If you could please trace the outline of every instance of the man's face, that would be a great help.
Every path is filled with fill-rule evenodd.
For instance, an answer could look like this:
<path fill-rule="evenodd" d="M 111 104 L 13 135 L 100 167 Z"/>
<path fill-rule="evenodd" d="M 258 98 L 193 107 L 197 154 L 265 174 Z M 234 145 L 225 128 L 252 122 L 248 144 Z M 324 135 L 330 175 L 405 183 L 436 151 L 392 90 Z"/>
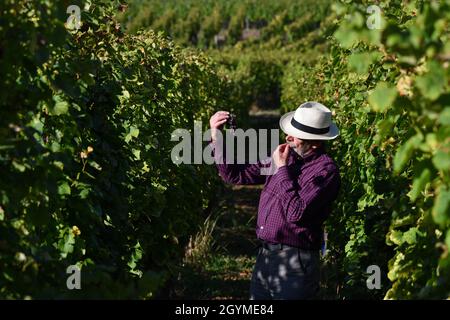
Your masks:
<path fill-rule="evenodd" d="M 306 141 L 300 139 L 292 136 L 291 135 L 287 135 L 286 137 L 286 141 L 293 150 L 302 157 L 303 157 L 308 154 L 311 149 L 311 144 Z"/>
<path fill-rule="evenodd" d="M 286 137 L 286 141 L 291 147 L 296 148 L 300 148 L 305 145 L 305 141 L 298 138 L 294 137 L 290 135 L 287 135 Z"/>

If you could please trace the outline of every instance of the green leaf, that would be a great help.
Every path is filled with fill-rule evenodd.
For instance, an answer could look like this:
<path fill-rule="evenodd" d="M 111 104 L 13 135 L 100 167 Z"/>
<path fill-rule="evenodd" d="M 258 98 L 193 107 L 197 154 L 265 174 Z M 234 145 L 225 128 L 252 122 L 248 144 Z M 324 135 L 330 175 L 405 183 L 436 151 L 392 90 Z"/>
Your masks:
<path fill-rule="evenodd" d="M 422 151 L 426 152 L 430 152 L 430 153 L 437 149 L 439 143 L 438 140 L 437 135 L 434 133 L 427 133 L 426 137 L 425 138 L 425 143 L 422 144 L 420 148 Z"/>
<path fill-rule="evenodd" d="M 387 118 L 389 119 L 385 119 L 379 120 L 376 124 L 377 130 L 376 143 L 380 143 L 381 140 L 385 137 L 389 135 L 392 135 L 392 130 L 395 123 L 395 119 Z"/>
<path fill-rule="evenodd" d="M 368 70 L 371 63 L 370 59 L 370 55 L 367 53 L 355 53 L 350 56 L 348 62 L 350 69 L 360 74 L 366 74 Z"/>
<path fill-rule="evenodd" d="M 96 161 L 90 160 L 89 163 L 89 165 L 99 171 L 103 170 L 102 169 L 102 168 Z"/>
<path fill-rule="evenodd" d="M 438 224 L 442 226 L 445 226 L 448 222 L 449 224 L 450 214 L 450 191 L 444 187 L 441 187 L 439 190 L 438 196 L 436 197 L 432 211 L 433 220 Z"/>
<path fill-rule="evenodd" d="M 445 241 L 446 245 L 449 251 L 450 249 L 450 230 L 447 230 Z"/>
<path fill-rule="evenodd" d="M 133 149 L 132 152 L 136 159 L 138 160 L 142 159 L 140 157 L 141 151 L 137 149 Z"/>
<path fill-rule="evenodd" d="M 368 100 L 373 110 L 379 112 L 383 112 L 387 110 L 391 106 L 395 100 L 397 96 L 397 91 L 395 88 L 387 86 L 387 83 L 381 82 L 377 86 L 374 90 L 369 96 Z"/>
<path fill-rule="evenodd" d="M 401 270 L 401 265 L 402 265 L 405 258 L 405 255 L 401 252 L 397 252 L 397 253 L 393 259 L 389 262 L 390 264 L 388 275 L 389 280 L 394 281 L 397 279 Z M 391 264 L 392 262 L 392 266 Z"/>
<path fill-rule="evenodd" d="M 441 150 L 437 151 L 432 160 L 435 167 L 439 170 L 443 171 L 450 170 L 450 153 L 449 153 Z"/>
<path fill-rule="evenodd" d="M 53 161 L 53 165 L 60 170 L 63 171 L 64 167 L 64 163 L 60 161 L 55 161 L 57 160 Z"/>
<path fill-rule="evenodd" d="M 447 80 L 445 71 L 439 63 L 435 61 L 431 61 L 428 65 L 429 71 L 424 75 L 417 77 L 416 81 L 416 85 L 422 94 L 422 95 L 431 100 L 435 100 L 445 91 L 445 87 Z"/>
<path fill-rule="evenodd" d="M 366 52 L 362 53 L 355 53 L 350 56 L 348 62 L 349 66 L 351 70 L 356 72 L 359 74 L 365 74 L 367 73 L 370 66 L 373 62 L 375 60 L 380 57 L 380 54 L 376 52 Z"/>
<path fill-rule="evenodd" d="M 60 115 L 64 114 L 68 112 L 69 106 L 68 102 L 62 99 L 64 98 L 60 97 L 62 96 L 56 95 L 52 98 L 55 102 L 55 104 L 51 110 L 51 114 L 54 115 Z"/>
<path fill-rule="evenodd" d="M 41 119 L 36 116 L 30 121 L 29 125 L 40 133 L 42 134 L 43 132 L 44 124 Z"/>
<path fill-rule="evenodd" d="M 130 97 L 130 95 L 129 90 L 128 92 L 125 88 L 122 92 L 123 96 L 127 99 L 131 98 Z"/>
<path fill-rule="evenodd" d="M 56 153 L 60 151 L 61 147 L 59 143 L 57 142 L 52 142 L 52 144 L 50 146 L 51 151 Z"/>
<path fill-rule="evenodd" d="M 404 167 L 411 157 L 415 149 L 419 148 L 420 144 L 423 140 L 423 136 L 418 134 L 409 139 L 402 145 L 398 148 L 393 160 L 394 168 L 394 172 L 399 173 L 403 170 Z"/>
<path fill-rule="evenodd" d="M 408 194 L 408 195 L 412 201 L 415 201 L 425 187 L 425 186 L 431 179 L 431 171 L 429 168 L 425 168 L 421 173 L 420 175 L 414 178 L 413 184 L 411 190 Z"/>
<path fill-rule="evenodd" d="M 441 113 L 438 119 L 439 123 L 442 123 L 440 124 L 445 125 L 450 126 L 450 107 L 445 107 L 443 111 Z"/>
<path fill-rule="evenodd" d="M 53 110 L 53 114 L 56 115 L 61 115 L 67 113 L 69 105 L 67 102 L 63 101 L 61 102 L 56 103 Z"/>
<path fill-rule="evenodd" d="M 133 137 L 136 138 L 139 136 L 139 130 L 138 128 L 134 126 L 130 126 L 129 131 L 130 132 L 126 135 L 125 140 L 127 142 L 131 141 L 131 140 Z"/>
<path fill-rule="evenodd" d="M 417 232 L 417 228 L 416 227 L 412 227 L 414 228 L 411 228 L 407 231 L 403 233 L 403 242 L 407 242 L 409 244 L 414 244 L 416 241 Z"/>
<path fill-rule="evenodd" d="M 79 197 L 82 199 L 86 199 L 89 195 L 90 193 L 90 189 L 84 188 L 86 189 L 82 189 L 79 193 Z"/>
<path fill-rule="evenodd" d="M 400 245 L 403 243 L 402 234 L 402 232 L 396 230 L 392 230 L 389 234 L 388 238 L 393 244 Z"/>
<path fill-rule="evenodd" d="M 58 194 L 61 195 L 70 195 L 71 193 L 71 189 L 68 183 L 66 182 L 64 182 L 58 186 Z"/>
<path fill-rule="evenodd" d="M 392 220 L 391 225 L 393 227 L 397 228 L 402 227 L 407 225 L 411 225 L 416 219 L 415 215 L 411 214 L 408 215 L 400 218 L 396 218 Z"/>
<path fill-rule="evenodd" d="M 342 47 L 346 48 L 350 48 L 359 41 L 359 36 L 357 32 L 353 30 L 349 27 L 345 25 L 343 25 L 334 33 L 334 37 L 338 40 Z"/>
<path fill-rule="evenodd" d="M 72 233 L 71 228 L 66 228 L 65 230 L 60 233 L 62 233 L 62 237 L 58 243 L 58 248 L 60 252 L 60 254 L 62 258 L 66 258 L 68 254 L 73 252 L 75 241 L 75 235 Z"/>
<path fill-rule="evenodd" d="M 139 242 L 139 240 L 134 247 L 130 260 L 128 261 L 128 265 L 132 271 L 134 271 L 136 267 L 138 262 L 142 259 L 142 255 L 143 253 L 142 248 Z"/>
<path fill-rule="evenodd" d="M 12 164 L 14 168 L 20 172 L 24 172 L 26 170 L 26 166 L 15 161 L 12 161 Z"/>

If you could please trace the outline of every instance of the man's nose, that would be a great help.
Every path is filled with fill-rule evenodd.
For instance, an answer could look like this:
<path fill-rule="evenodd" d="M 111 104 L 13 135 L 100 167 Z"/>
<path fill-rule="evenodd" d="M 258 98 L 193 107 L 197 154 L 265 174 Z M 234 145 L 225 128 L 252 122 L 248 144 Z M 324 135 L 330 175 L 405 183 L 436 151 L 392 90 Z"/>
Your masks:
<path fill-rule="evenodd" d="M 291 142 L 293 140 L 291 136 L 286 136 L 286 140 L 287 142 Z"/>

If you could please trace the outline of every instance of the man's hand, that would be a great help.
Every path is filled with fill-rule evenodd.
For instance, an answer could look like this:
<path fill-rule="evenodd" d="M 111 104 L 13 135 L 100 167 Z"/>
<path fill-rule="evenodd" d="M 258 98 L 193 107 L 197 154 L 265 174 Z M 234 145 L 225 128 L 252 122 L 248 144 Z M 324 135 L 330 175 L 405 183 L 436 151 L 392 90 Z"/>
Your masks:
<path fill-rule="evenodd" d="M 273 154 L 273 160 L 276 167 L 279 168 L 287 165 L 287 161 L 289 153 L 289 148 L 290 148 L 288 143 L 284 143 L 284 144 L 279 145 L 275 150 Z"/>
<path fill-rule="evenodd" d="M 213 141 L 217 141 L 217 131 L 221 129 L 223 125 L 227 120 L 229 116 L 229 112 L 227 111 L 217 111 L 210 119 L 211 136 Z"/>

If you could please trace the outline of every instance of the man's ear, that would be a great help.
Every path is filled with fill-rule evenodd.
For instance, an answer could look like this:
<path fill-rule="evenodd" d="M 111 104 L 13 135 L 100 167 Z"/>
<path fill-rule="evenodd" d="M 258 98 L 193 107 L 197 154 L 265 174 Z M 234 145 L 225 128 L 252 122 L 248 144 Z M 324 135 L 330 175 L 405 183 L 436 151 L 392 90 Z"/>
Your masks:
<path fill-rule="evenodd" d="M 322 146 L 323 142 L 321 141 L 316 140 L 312 142 L 312 148 L 315 149 L 316 149 Z"/>

